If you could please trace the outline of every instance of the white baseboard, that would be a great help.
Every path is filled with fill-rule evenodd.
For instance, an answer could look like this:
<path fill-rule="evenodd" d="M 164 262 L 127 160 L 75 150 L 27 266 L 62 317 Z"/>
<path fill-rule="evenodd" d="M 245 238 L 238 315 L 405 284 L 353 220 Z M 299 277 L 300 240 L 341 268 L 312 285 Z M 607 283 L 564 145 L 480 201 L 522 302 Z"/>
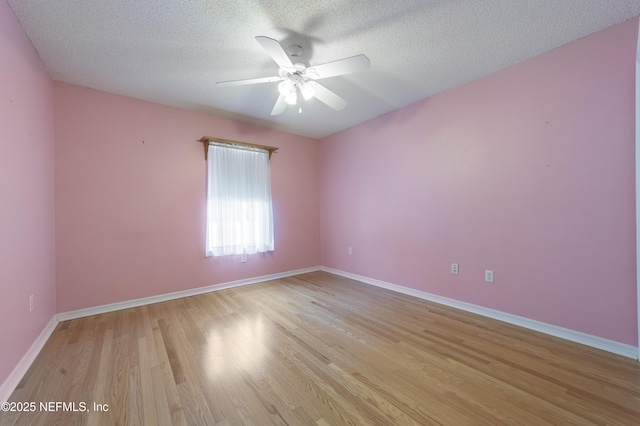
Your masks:
<path fill-rule="evenodd" d="M 633 359 L 638 359 L 638 348 L 633 346 L 557 326 L 519 316 L 448 298 L 363 276 L 323 266 L 320 270 L 372 285 L 440 304 L 487 317 L 540 332 L 574 342 L 606 351 Z"/>
<path fill-rule="evenodd" d="M 58 323 L 54 315 L 44 328 L 20 361 L 6 379 L 0 386 L 0 403 L 6 402 L 18 385 L 45 344 Z"/>
<path fill-rule="evenodd" d="M 262 276 L 202 287 L 170 293 L 153 296 L 82 309 L 60 313 L 55 316 L 59 322 L 78 318 L 120 310 L 172 300 L 221 290 L 236 287 L 254 284 L 266 281 L 273 280 L 306 273 L 318 271 L 321 267 L 317 266 L 308 268 L 300 269 Z"/>

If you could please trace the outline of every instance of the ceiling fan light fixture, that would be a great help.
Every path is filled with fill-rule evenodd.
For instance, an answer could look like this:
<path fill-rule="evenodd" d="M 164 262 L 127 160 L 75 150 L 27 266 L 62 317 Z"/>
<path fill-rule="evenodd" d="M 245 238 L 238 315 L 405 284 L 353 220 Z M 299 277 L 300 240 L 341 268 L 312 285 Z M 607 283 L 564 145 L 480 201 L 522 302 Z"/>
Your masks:
<path fill-rule="evenodd" d="M 295 94 L 295 87 L 292 81 L 290 80 L 283 80 L 278 86 L 279 93 L 283 96 L 286 97 L 293 93 Z"/>
<path fill-rule="evenodd" d="M 316 83 L 311 81 L 306 81 L 306 82 L 301 83 L 300 90 L 304 99 L 307 100 L 311 99 L 314 95 L 316 90 Z"/>
<path fill-rule="evenodd" d="M 294 90 L 295 91 L 291 91 L 289 94 L 285 95 L 285 102 L 290 105 L 294 105 L 297 104 L 298 99 L 296 91 Z"/>

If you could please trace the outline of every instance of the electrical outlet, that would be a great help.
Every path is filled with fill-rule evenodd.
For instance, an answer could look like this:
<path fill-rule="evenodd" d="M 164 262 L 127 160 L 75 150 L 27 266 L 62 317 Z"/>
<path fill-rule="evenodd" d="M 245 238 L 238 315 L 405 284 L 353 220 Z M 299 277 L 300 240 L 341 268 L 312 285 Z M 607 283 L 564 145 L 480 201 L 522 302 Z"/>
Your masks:
<path fill-rule="evenodd" d="M 348 247 L 348 255 L 352 255 L 353 252 L 352 247 Z"/>
<path fill-rule="evenodd" d="M 492 283 L 494 282 L 494 271 L 490 270 L 485 270 L 485 282 Z"/>
<path fill-rule="evenodd" d="M 244 254 L 241 254 L 241 258 L 240 259 L 241 263 L 246 263 L 247 261 L 247 257 L 246 253 L 242 253 Z"/>
<path fill-rule="evenodd" d="M 459 275 L 459 265 L 456 263 L 452 263 L 451 266 L 451 274 Z"/>
<path fill-rule="evenodd" d="M 32 312 L 33 310 L 34 305 L 33 304 L 33 299 L 34 297 L 32 293 L 29 297 L 29 312 Z"/>

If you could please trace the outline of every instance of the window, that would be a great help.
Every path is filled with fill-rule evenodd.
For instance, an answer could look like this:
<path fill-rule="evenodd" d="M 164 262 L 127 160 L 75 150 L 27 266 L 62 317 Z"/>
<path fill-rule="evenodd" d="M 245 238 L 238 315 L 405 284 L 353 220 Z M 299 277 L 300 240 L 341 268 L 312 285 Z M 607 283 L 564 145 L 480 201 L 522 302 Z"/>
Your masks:
<path fill-rule="evenodd" d="M 270 180 L 270 151 L 256 147 L 209 142 L 207 153 L 208 168 L 206 256 L 216 256 L 273 251 L 274 247 L 273 219 Z"/>

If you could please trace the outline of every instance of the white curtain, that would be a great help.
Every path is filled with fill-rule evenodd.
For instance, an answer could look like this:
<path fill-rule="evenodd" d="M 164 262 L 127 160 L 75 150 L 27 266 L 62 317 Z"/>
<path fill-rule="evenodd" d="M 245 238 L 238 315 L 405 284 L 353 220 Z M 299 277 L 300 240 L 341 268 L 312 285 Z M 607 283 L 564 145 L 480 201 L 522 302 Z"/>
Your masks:
<path fill-rule="evenodd" d="M 206 256 L 213 256 L 274 251 L 273 219 L 270 180 L 269 155 L 268 151 L 249 148 L 210 144 L 208 148 L 208 188 L 207 213 Z"/>

